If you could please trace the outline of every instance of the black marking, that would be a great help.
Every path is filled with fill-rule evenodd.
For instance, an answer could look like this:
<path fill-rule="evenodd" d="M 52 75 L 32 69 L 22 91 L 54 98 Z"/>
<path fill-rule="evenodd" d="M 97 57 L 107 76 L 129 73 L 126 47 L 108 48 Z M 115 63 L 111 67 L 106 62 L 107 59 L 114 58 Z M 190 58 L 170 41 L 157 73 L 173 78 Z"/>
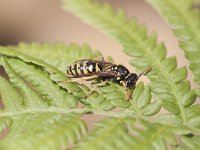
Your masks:
<path fill-rule="evenodd" d="M 84 73 L 84 62 L 82 60 L 80 63 L 80 71 L 83 76 Z"/>
<path fill-rule="evenodd" d="M 86 69 L 88 72 L 89 73 L 94 73 L 96 70 L 96 63 L 89 61 L 87 62 L 86 63 Z M 89 69 L 92 65 L 92 71 L 89 70 Z"/>
<path fill-rule="evenodd" d="M 67 74 L 69 74 L 70 76 L 69 67 L 67 67 L 67 68 Z"/>
<path fill-rule="evenodd" d="M 77 64 L 78 63 L 74 64 L 74 70 L 76 75 L 78 75 L 77 68 Z"/>
<path fill-rule="evenodd" d="M 72 68 L 73 67 L 69 66 L 69 71 L 71 75 L 73 75 Z"/>

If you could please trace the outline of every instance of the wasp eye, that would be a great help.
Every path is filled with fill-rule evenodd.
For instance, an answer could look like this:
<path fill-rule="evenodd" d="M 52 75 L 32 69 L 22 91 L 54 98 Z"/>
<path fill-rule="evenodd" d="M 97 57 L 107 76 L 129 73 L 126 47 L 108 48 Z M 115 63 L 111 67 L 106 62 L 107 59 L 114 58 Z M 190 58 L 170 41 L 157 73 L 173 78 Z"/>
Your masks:
<path fill-rule="evenodd" d="M 129 88 L 134 86 L 138 78 L 137 79 L 137 74 L 133 73 L 131 74 L 127 77 L 125 83 L 127 88 L 128 87 Z"/>

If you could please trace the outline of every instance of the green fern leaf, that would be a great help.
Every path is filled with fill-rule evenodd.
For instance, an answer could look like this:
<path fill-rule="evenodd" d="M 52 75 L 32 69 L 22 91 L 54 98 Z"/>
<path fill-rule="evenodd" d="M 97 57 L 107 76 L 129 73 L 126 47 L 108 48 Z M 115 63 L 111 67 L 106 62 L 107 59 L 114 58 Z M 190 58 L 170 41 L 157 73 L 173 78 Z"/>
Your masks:
<path fill-rule="evenodd" d="M 163 114 L 165 115 L 160 115 L 155 117 L 156 122 L 163 124 L 172 124 L 181 125 L 183 123 L 181 117 L 177 115 L 173 114 Z"/>
<path fill-rule="evenodd" d="M 200 140 L 198 138 L 194 143 L 190 140 L 186 141 L 187 135 L 191 132 L 187 128 L 179 126 L 175 126 L 158 124 L 151 124 L 145 121 L 138 121 L 131 118 L 114 118 L 110 119 L 106 119 L 96 124 L 96 128 L 80 141 L 74 149 L 111 149 L 128 149 L 126 150 L 138 149 L 147 150 L 162 149 L 166 150 L 169 143 L 173 148 L 177 147 L 182 148 L 182 144 L 178 143 L 176 139 L 175 135 L 180 135 L 182 141 L 184 141 L 185 147 L 190 148 L 196 148 L 200 145 L 196 142 Z M 197 138 L 197 136 L 194 137 Z"/>
<path fill-rule="evenodd" d="M 35 90 L 41 95 L 47 99 L 53 105 L 58 105 L 64 107 L 76 107 L 77 105 L 78 99 L 72 95 L 62 90 L 60 90 L 59 86 L 53 83 L 47 73 L 46 75 L 42 70 L 38 69 L 36 69 L 33 65 L 29 65 L 24 63 L 21 61 L 15 59 L 9 61 L 15 71 L 19 74 L 25 79 L 31 83 L 35 88 L 33 89 Z M 48 88 L 48 89 L 46 88 L 47 86 Z"/>
<path fill-rule="evenodd" d="M 14 111 L 22 108 L 23 106 L 23 100 L 19 93 L 16 90 L 8 81 L 1 76 L 0 77 L 0 92 L 3 104 L 4 104 L 4 109 L 6 110 L 10 110 Z M 13 94 L 10 94 L 11 93 Z"/>
<path fill-rule="evenodd" d="M 144 106 L 142 109 L 142 114 L 145 116 L 151 116 L 156 114 L 160 111 L 161 107 L 161 105 L 159 101 L 155 101 L 157 102 L 153 102 L 148 105 Z"/>
<path fill-rule="evenodd" d="M 143 122 L 141 127 L 145 129 L 132 128 L 131 132 L 132 130 L 133 134 L 139 135 L 138 136 L 138 138 L 134 138 L 134 144 L 132 145 L 132 149 L 146 149 L 150 150 L 159 149 L 167 149 L 167 144 L 169 144 L 173 147 L 179 146 L 179 144 L 177 144 L 176 139 L 174 135 L 177 134 L 178 130 L 179 130 L 183 133 L 179 133 L 179 135 L 183 134 L 183 135 L 188 133 L 187 129 L 181 128 L 174 126 L 163 125 L 157 124 L 148 125 L 150 124 Z M 148 137 L 144 140 L 142 139 L 145 137 Z M 150 145 L 148 144 L 151 143 Z"/>
<path fill-rule="evenodd" d="M 106 149 L 125 148 L 125 147 L 127 143 L 123 141 L 130 139 L 130 135 L 128 133 L 128 128 L 127 130 L 125 123 L 124 125 L 123 119 L 111 118 L 113 119 L 107 119 L 96 124 L 96 128 L 78 144 L 76 148 L 73 149 L 90 149 L 88 150 L 97 149 L 95 150 Z M 131 139 L 130 141 L 127 142 L 131 142 Z"/>
<path fill-rule="evenodd" d="M 84 99 L 80 101 L 86 106 L 84 107 L 92 108 L 96 110 L 104 110 L 106 111 L 111 110 L 115 108 L 115 105 L 114 107 L 108 99 L 106 99 L 106 97 L 104 95 L 97 92 L 93 92 L 90 96 L 89 95 L 87 99 Z"/>
<path fill-rule="evenodd" d="M 199 59 L 200 55 L 200 48 L 199 50 L 200 44 L 200 31 L 199 29 L 200 27 L 199 12 L 195 11 L 192 7 L 193 1 L 191 0 L 174 1 L 172 0 L 161 0 L 163 1 L 157 0 L 146 0 L 165 18 L 172 28 L 174 33 L 179 39 L 179 43 L 180 47 L 184 50 L 186 58 L 190 61 L 190 68 L 192 71 L 194 75 L 194 79 L 199 85 L 200 83 L 200 63 Z"/>
<path fill-rule="evenodd" d="M 125 90 L 124 87 L 118 85 L 114 83 L 109 83 L 109 86 L 104 86 L 99 88 L 100 92 L 102 92 L 108 101 L 110 101 L 113 106 L 118 107 L 126 108 L 126 107 L 130 106 L 130 103 L 127 101 L 126 96 Z"/>
<path fill-rule="evenodd" d="M 171 133 L 175 135 L 184 136 L 192 132 L 188 129 L 186 133 L 184 126 L 178 127 L 183 131 L 180 135 L 176 127 L 169 126 L 159 124 L 159 125 L 152 124 L 144 125 L 147 123 L 138 123 L 143 126 L 144 126 L 146 130 L 137 129 L 137 122 L 135 118 L 141 117 L 141 115 L 146 116 L 150 116 L 156 114 L 160 109 L 160 101 L 151 102 L 151 95 L 149 86 L 144 86 L 144 83 L 139 83 L 134 92 L 134 95 L 130 102 L 125 101 L 122 103 L 116 99 L 116 95 L 110 94 L 115 89 L 124 101 L 125 91 L 121 86 L 112 83 L 108 86 L 100 87 L 100 94 L 96 92 L 92 94 L 82 103 L 85 104 L 84 108 L 77 109 L 65 108 L 63 109 L 58 99 L 56 99 L 51 95 L 45 98 L 44 91 L 48 91 L 49 89 L 40 88 L 40 84 L 45 84 L 44 87 L 47 86 L 45 82 L 49 82 L 48 86 L 58 86 L 51 81 L 48 72 L 39 65 L 35 63 L 29 63 L 37 60 L 30 57 L 29 62 L 25 62 L 19 58 L 21 57 L 21 53 L 16 53 L 19 54 L 18 58 L 10 58 L 9 54 L 3 54 L 7 57 L 4 61 L 4 66 L 7 72 L 13 81 L 16 80 L 18 87 L 14 81 L 13 86 L 6 81 L 9 88 L 12 87 L 15 91 L 15 88 L 21 88 L 25 87 L 25 83 L 21 79 L 28 81 L 32 85 L 30 89 L 32 89 L 45 99 L 51 99 L 56 101 L 54 103 L 50 103 L 49 107 L 42 108 L 35 106 L 26 105 L 15 112 L 8 110 L 2 112 L 0 116 L 2 123 L 0 123 L 2 129 L 9 127 L 10 131 L 8 136 L 0 142 L 0 147 L 2 150 L 7 149 L 47 149 L 55 149 L 66 148 L 78 141 L 78 144 L 74 146 L 77 148 L 88 147 L 88 149 L 98 149 L 105 148 L 120 149 L 124 148 L 127 149 L 138 148 L 145 149 L 149 148 L 154 149 L 157 147 L 166 147 L 167 142 L 173 145 L 177 145 L 176 141 L 171 139 Z M 82 140 L 80 140 L 86 131 L 85 124 L 80 119 L 80 114 L 89 112 L 90 113 L 111 116 L 113 117 L 99 123 L 100 127 L 97 127 Z M 193 117 L 189 120 L 189 124 L 192 127 L 198 127 L 198 117 L 196 122 Z M 137 136 L 130 134 L 129 128 L 126 127 L 129 126 L 136 125 L 132 130 L 137 133 Z M 186 139 L 189 146 L 187 147 L 196 147 L 198 145 Z M 124 108 L 117 112 L 108 111 L 115 107 Z M 184 93 L 191 89 L 186 86 L 185 85 Z M 70 115 L 71 112 L 79 113 L 76 115 Z M 149 137 L 146 142 L 142 139 Z M 27 61 L 26 56 L 22 55 L 25 60 Z M 56 92 L 60 92 L 64 89 L 60 89 Z M 182 82 L 186 85 L 189 83 L 187 82 Z M 22 96 L 25 102 L 26 97 Z M 30 91 L 30 96 L 34 93 Z M 138 107 L 136 112 L 134 107 Z M 64 94 L 68 94 L 66 90 Z M 178 125 L 182 125 L 180 121 Z M 160 135 L 164 134 L 164 138 Z M 113 138 L 109 138 L 112 134 Z M 33 146 L 37 144 L 37 148 Z M 198 130 L 193 131 L 198 133 Z M 43 62 L 42 62 L 45 66 L 47 65 Z M 139 109 L 140 114 L 137 113 Z M 33 98 L 32 100 L 38 100 Z M 129 118 L 126 116 L 132 116 Z M 92 141 L 98 141 L 97 143 Z M 107 142 L 107 144 L 101 144 Z"/>
<path fill-rule="evenodd" d="M 114 11 L 111 6 L 106 4 L 102 5 L 97 2 L 93 0 L 63 0 L 64 6 L 65 9 L 69 10 L 81 18 L 85 21 L 90 23 L 96 26 L 110 35 L 121 43 L 125 50 L 124 50 L 128 55 L 136 57 L 132 61 L 131 59 L 130 63 L 135 66 L 141 71 L 146 67 L 151 66 L 153 71 L 149 75 L 152 82 L 150 85 L 151 90 L 155 93 L 154 99 L 158 99 L 162 101 L 161 104 L 170 112 L 174 113 L 178 113 L 186 124 L 188 120 L 184 105 L 182 105 L 182 100 L 185 95 L 191 92 L 190 84 L 184 84 L 186 76 L 186 70 L 181 68 L 177 70 L 176 67 L 176 61 L 175 57 L 166 58 L 166 49 L 163 43 L 157 45 L 156 39 L 156 35 L 154 32 L 151 36 L 147 36 L 147 29 L 143 26 L 139 26 L 135 20 L 127 20 L 124 14 L 121 10 Z M 193 100 L 188 100 L 190 105 L 195 101 Z M 186 88 L 185 93 L 182 92 L 181 88 Z M 165 97 L 170 93 L 170 99 Z"/>
<path fill-rule="evenodd" d="M 22 97 L 25 101 L 24 100 L 24 105 L 28 105 L 30 107 L 42 107 L 40 108 L 47 106 L 48 106 L 46 102 L 45 104 L 45 99 L 43 99 L 40 95 L 36 93 L 27 86 L 24 82 L 16 73 L 11 67 L 6 60 L 5 58 L 4 63 L 4 67 L 6 71 L 10 77 L 10 81 L 13 83 L 13 87 L 14 86 L 20 90 L 21 92 Z M 7 108 L 6 106 L 5 108 Z"/>
<path fill-rule="evenodd" d="M 0 83 L 0 92 L 4 106 L 3 110 L 0 114 L 0 128 L 1 132 L 4 128 L 9 128 L 9 134 L 0 143 L 0 149 L 35 149 L 35 144 L 38 146 L 37 149 L 55 149 L 66 148 L 80 138 L 86 131 L 86 127 L 83 121 L 80 120 L 80 114 L 86 110 L 84 109 L 69 109 L 77 106 L 77 98 L 60 87 L 53 82 L 49 75 L 51 74 L 55 75 L 56 74 L 62 76 L 62 73 L 52 66 L 41 61 L 25 55 L 19 52 L 13 51 L 8 48 L 1 47 L 0 50 L 1 51 L 2 63 L 10 78 L 11 84 L 0 76 L 1 85 Z M 69 114 L 75 111 L 78 115 Z M 82 86 L 76 85 L 72 85 L 70 87 L 77 86 L 78 88 Z M 47 105 L 46 101 L 51 102 Z M 29 84 L 25 84 L 27 80 Z M 43 142 L 46 140 L 45 145 Z"/>
<path fill-rule="evenodd" d="M 0 133 L 5 129 L 9 127 L 11 125 L 12 121 L 9 117 L 0 117 Z"/>
<path fill-rule="evenodd" d="M 28 56 L 20 52 L 18 52 L 9 48 L 3 47 L 1 45 L 0 50 L 0 52 L 1 54 L 6 56 L 17 57 L 28 63 L 32 63 L 40 66 L 46 71 L 50 74 L 50 78 L 55 82 L 64 81 L 62 80 L 67 80 L 67 79 L 66 75 L 57 69 L 57 68 L 50 65 L 46 63 L 41 60 Z M 86 88 L 87 87 L 76 83 L 68 82 L 66 82 L 64 83 L 61 82 L 58 84 L 67 90 L 69 90 L 69 93 L 71 93 L 77 97 L 82 98 L 88 94 L 89 90 L 90 89 Z M 45 76 L 47 76 L 46 74 Z"/>
<path fill-rule="evenodd" d="M 25 43 L 21 43 L 17 46 L 14 46 L 10 47 L 10 48 L 20 52 L 28 55 L 32 57 L 37 58 L 42 60 L 48 64 L 50 64 L 56 67 L 63 72 L 67 71 L 66 70 L 66 66 L 70 64 L 74 61 L 82 59 L 89 59 L 100 56 L 100 53 L 99 55 L 97 50 L 96 53 L 94 53 L 92 52 L 90 47 L 86 44 L 83 44 L 81 47 L 75 44 L 71 44 L 68 46 L 62 43 L 49 44 L 45 43 L 43 44 L 33 43 L 29 44 Z M 51 56 L 51 52 L 55 54 Z"/>
<path fill-rule="evenodd" d="M 152 98 L 151 92 L 149 86 L 144 86 L 144 85 L 141 81 L 136 87 L 133 92 L 133 99 L 131 101 L 132 106 L 129 108 L 132 108 L 140 117 L 140 115 L 149 116 L 156 115 L 154 114 L 158 113 L 161 108 L 161 105 L 159 101 L 153 102 L 151 102 L 151 96 Z"/>
<path fill-rule="evenodd" d="M 83 122 L 79 119 L 79 115 L 76 115 L 70 114 L 54 118 L 55 119 L 50 122 L 49 116 L 50 118 L 50 115 L 46 115 L 40 114 L 41 115 L 36 115 L 30 119 L 29 118 L 29 122 L 24 123 L 24 125 L 22 121 L 22 126 L 34 124 L 35 126 L 36 124 L 37 130 L 31 131 L 32 129 L 27 127 L 25 128 L 16 128 L 19 130 L 12 130 L 8 137 L 7 137 L 2 141 L 0 145 L 1 149 L 11 150 L 12 149 L 23 150 L 27 149 L 31 150 L 34 149 L 41 150 L 46 149 L 53 150 L 62 148 L 66 148 L 72 144 L 77 140 L 81 138 L 83 134 L 85 134 L 86 130 L 84 122 Z M 41 125 L 44 125 L 43 122 L 46 122 L 48 117 L 49 123 L 45 123 L 45 127 L 41 127 Z M 41 123 L 39 122 L 35 123 L 36 119 L 38 120 L 39 117 L 42 122 Z M 21 121 L 16 118 L 15 122 Z M 16 132 L 12 133 L 12 131 L 17 131 L 17 134 Z M 45 119 L 45 121 L 44 121 L 41 119 Z M 54 116 L 56 115 L 50 114 Z M 23 116 L 19 117 L 20 118 Z"/>
<path fill-rule="evenodd" d="M 200 145 L 199 142 L 199 138 L 196 136 L 195 136 L 191 138 L 188 136 L 185 136 L 181 137 L 181 139 L 185 144 L 186 145 L 189 147 L 191 148 L 189 149 L 198 149 Z"/>
<path fill-rule="evenodd" d="M 136 102 L 138 107 L 141 108 L 145 106 L 150 103 L 151 99 L 151 92 L 149 87 L 148 86 L 144 87 L 144 85 L 141 81 L 137 86 L 133 93 L 133 101 L 134 101 Z"/>

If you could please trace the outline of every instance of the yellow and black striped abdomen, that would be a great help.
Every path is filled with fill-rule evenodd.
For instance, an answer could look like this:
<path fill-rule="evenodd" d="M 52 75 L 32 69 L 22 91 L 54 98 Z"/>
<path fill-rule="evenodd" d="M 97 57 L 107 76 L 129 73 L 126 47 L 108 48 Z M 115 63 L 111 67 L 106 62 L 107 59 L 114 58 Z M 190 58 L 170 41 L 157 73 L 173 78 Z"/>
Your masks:
<path fill-rule="evenodd" d="M 83 61 L 78 61 L 67 67 L 67 74 L 71 76 L 72 77 L 78 77 L 91 76 L 95 73 L 101 71 L 102 69 L 101 65 L 97 62 L 93 60 L 87 60 Z"/>

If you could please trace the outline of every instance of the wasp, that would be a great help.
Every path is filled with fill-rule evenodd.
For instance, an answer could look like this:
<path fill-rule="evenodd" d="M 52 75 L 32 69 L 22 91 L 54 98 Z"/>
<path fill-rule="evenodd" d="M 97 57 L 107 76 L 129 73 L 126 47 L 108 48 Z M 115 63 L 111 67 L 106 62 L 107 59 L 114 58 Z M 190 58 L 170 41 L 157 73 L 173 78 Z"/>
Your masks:
<path fill-rule="evenodd" d="M 143 75 L 147 74 L 151 69 L 150 67 L 146 68 L 143 72 L 138 75 L 135 73 L 131 73 L 125 66 L 121 65 L 114 64 L 110 62 L 104 61 L 104 58 L 99 59 L 101 60 L 96 60 L 86 59 L 80 60 L 75 62 L 71 65 L 67 67 L 67 75 L 70 79 L 71 78 L 90 77 L 95 76 L 99 78 L 103 81 L 109 81 L 122 85 L 126 88 L 128 94 L 127 95 L 127 99 L 129 100 L 131 98 L 133 89 L 138 79 Z"/>

